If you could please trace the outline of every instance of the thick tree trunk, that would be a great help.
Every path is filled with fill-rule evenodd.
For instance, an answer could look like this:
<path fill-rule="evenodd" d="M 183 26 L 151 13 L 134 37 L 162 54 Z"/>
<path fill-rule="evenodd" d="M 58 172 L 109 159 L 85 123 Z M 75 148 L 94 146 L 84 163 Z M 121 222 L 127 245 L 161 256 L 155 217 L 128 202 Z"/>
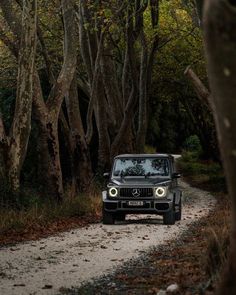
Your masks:
<path fill-rule="evenodd" d="M 8 150 L 9 146 L 8 139 L 7 139 L 1 113 L 0 114 L 0 181 L 2 188 L 0 191 L 5 190 L 8 185 L 8 173 L 7 169 L 8 157 Z"/>
<path fill-rule="evenodd" d="M 96 104 L 95 106 L 97 110 L 97 112 L 95 112 L 96 122 L 98 130 L 99 140 L 98 161 L 98 165 L 100 170 L 103 171 L 110 168 L 111 161 L 110 160 L 110 139 L 108 131 L 108 120 L 105 95 L 103 84 L 101 79 L 100 77 L 98 82 L 97 97 Z"/>
<path fill-rule="evenodd" d="M 92 167 L 89 148 L 86 141 L 84 128 L 81 117 L 79 102 L 77 80 L 75 76 L 72 82 L 69 94 L 66 98 L 66 103 L 72 141 L 72 171 L 73 175 L 72 175 L 75 179 L 75 186 L 76 184 L 75 192 L 82 191 L 86 191 L 88 188 L 93 176 Z"/>
<path fill-rule="evenodd" d="M 122 120 L 122 95 L 119 88 L 118 81 L 116 75 L 116 71 L 114 62 L 111 57 L 113 53 L 109 50 L 104 50 L 104 54 L 101 58 L 101 70 L 103 82 L 104 87 L 108 103 L 110 121 L 112 122 L 113 132 L 116 134 Z"/>
<path fill-rule="evenodd" d="M 55 193 L 54 198 L 59 201 L 63 198 L 63 192 L 64 194 L 63 186 L 62 173 L 61 169 L 60 154 L 59 144 L 58 133 L 58 120 L 57 120 L 53 117 L 49 117 L 49 118 L 46 125 L 47 143 L 47 148 L 49 152 L 49 162 L 48 164 L 50 168 L 49 175 L 50 179 L 52 179 Z"/>
<path fill-rule="evenodd" d="M 236 87 L 236 2 L 231 0 L 208 0 L 205 5 L 203 22 L 206 45 L 206 50 L 208 65 L 208 71 L 214 106 L 214 113 L 216 121 L 220 146 L 230 195 L 232 203 L 232 230 L 230 251 L 228 261 L 228 265 L 218 294 L 227 294 L 231 295 L 236 294 L 236 204 L 236 187 L 235 183 L 236 175 L 236 118 L 235 114 L 236 106 L 236 98 L 235 100 Z"/>
<path fill-rule="evenodd" d="M 49 159 L 47 174 L 50 185 L 52 187 L 53 195 L 58 199 L 62 199 L 63 195 L 62 175 L 60 166 L 59 149 L 57 124 L 63 98 L 69 90 L 71 82 L 73 78 L 76 66 L 77 55 L 76 28 L 75 4 L 73 0 L 62 0 L 62 6 L 64 25 L 65 36 L 64 39 L 64 62 L 60 73 L 53 86 L 46 105 L 43 98 L 39 77 L 36 70 L 34 74 L 34 103 L 35 109 L 38 119 L 40 122 L 40 132 L 43 136 L 41 140 L 42 153 L 44 159 Z M 2 0 L 0 4 L 6 19 L 15 36 L 19 37 L 19 30 L 16 28 L 20 28 L 20 22 L 14 9 L 12 1 Z M 12 175 L 17 174 L 13 170 Z"/>
<path fill-rule="evenodd" d="M 62 0 L 62 6 L 64 25 L 65 36 L 64 41 L 64 60 L 62 68 L 60 73 L 55 83 L 51 90 L 46 106 L 46 118 L 43 120 L 46 120 L 47 142 L 50 160 L 51 176 L 55 185 L 55 198 L 60 201 L 63 197 L 63 181 L 61 168 L 60 155 L 60 149 L 58 135 L 58 121 L 62 103 L 64 98 L 68 92 L 75 73 L 77 61 L 77 45 L 76 41 L 77 36 L 76 31 L 76 18 L 74 8 L 74 4 L 75 4 L 73 0 Z"/>
<path fill-rule="evenodd" d="M 13 122 L 10 135 L 9 162 L 8 172 L 10 185 L 13 191 L 18 191 L 20 186 L 20 172 L 26 155 L 31 127 L 32 98 L 33 92 L 33 76 L 35 63 L 36 41 L 37 7 L 37 0 L 23 0 L 22 25 L 22 34 L 19 55 L 18 70 L 17 89 L 17 93 L 15 111 Z"/>

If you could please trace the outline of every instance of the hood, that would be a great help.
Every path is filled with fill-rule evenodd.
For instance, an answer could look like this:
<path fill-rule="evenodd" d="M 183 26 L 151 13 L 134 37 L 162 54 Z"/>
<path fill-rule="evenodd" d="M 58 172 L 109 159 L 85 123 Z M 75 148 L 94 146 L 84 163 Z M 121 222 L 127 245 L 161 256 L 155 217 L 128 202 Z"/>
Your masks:
<path fill-rule="evenodd" d="M 170 184 L 171 180 L 168 178 L 143 178 L 139 177 L 141 178 L 125 178 L 115 179 L 111 179 L 110 184 L 112 184 L 120 186 L 145 186 L 161 185 L 161 184 L 167 186 Z"/>

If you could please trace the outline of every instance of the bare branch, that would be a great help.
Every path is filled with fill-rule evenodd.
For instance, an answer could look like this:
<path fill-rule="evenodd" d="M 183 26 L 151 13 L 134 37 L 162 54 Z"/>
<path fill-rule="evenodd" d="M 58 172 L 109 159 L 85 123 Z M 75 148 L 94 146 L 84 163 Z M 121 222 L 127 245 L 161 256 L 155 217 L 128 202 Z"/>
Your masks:
<path fill-rule="evenodd" d="M 211 96 L 209 91 L 202 82 L 199 78 L 191 68 L 192 67 L 188 66 L 185 71 L 184 73 L 188 78 L 191 82 L 198 96 L 209 108 L 212 112 L 213 106 L 213 104 Z"/>
<path fill-rule="evenodd" d="M 76 38 L 77 40 L 76 27 L 76 18 L 74 8 L 74 0 L 62 0 L 62 5 L 64 24 L 65 35 L 64 44 L 64 60 L 62 68 L 57 80 L 51 90 L 47 103 L 48 108 L 50 112 L 54 114 L 55 117 L 58 117 L 63 99 L 66 94 L 69 90 L 72 79 L 73 79 L 76 68 L 77 60 L 77 45 Z"/>
<path fill-rule="evenodd" d="M 96 96 L 96 92 L 98 84 L 98 80 L 100 71 L 100 61 L 103 50 L 104 32 L 105 31 L 102 31 L 100 37 L 99 45 L 98 48 L 97 55 L 95 63 L 95 68 L 93 77 L 92 84 L 90 99 L 87 115 L 87 126 L 86 139 L 89 144 L 91 140 L 93 133 L 93 128 L 92 119 L 94 107 L 94 103 Z"/>

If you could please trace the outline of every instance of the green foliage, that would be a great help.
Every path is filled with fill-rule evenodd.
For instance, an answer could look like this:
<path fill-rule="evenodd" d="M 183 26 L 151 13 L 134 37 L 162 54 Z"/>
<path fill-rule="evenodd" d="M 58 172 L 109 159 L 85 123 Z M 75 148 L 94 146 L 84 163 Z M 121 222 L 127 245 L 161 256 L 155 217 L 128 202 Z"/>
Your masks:
<path fill-rule="evenodd" d="M 199 27 L 196 12 L 192 1 L 173 0 L 175 1 L 162 1 L 160 7 L 160 24 L 158 28 L 158 33 L 160 38 L 159 45 L 159 50 L 155 59 L 150 99 L 150 116 L 147 143 L 156 146 L 157 150 L 168 152 L 180 152 L 186 139 L 193 134 L 199 135 L 199 131 L 194 117 L 195 115 L 194 110 L 200 103 L 191 85 L 184 75 L 184 71 L 188 65 L 193 65 L 196 72 L 203 81 L 207 81 L 203 52 L 202 39 L 202 33 Z"/>
<path fill-rule="evenodd" d="M 193 135 L 189 137 L 185 140 L 185 141 L 183 145 L 183 147 L 186 151 L 195 152 L 200 154 L 202 150 L 201 144 L 198 136 L 197 135 Z"/>
<path fill-rule="evenodd" d="M 199 156 L 199 153 L 197 152 L 184 151 L 181 158 L 178 162 L 179 170 L 180 168 L 182 175 L 191 181 L 195 186 L 200 182 L 203 187 L 207 190 L 210 190 L 216 192 L 226 192 L 227 190 L 226 186 L 226 182 L 222 166 L 218 163 L 211 161 L 202 161 Z"/>

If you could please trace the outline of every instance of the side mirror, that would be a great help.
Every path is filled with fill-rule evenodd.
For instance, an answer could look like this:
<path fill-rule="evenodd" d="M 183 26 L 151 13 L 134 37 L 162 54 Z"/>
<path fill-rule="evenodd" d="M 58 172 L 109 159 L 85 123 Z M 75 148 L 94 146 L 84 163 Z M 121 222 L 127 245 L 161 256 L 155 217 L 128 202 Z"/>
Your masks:
<path fill-rule="evenodd" d="M 109 179 L 110 175 L 110 173 L 104 173 L 103 176 L 105 179 Z"/>
<path fill-rule="evenodd" d="M 173 179 L 176 179 L 181 177 L 181 174 L 179 173 L 173 173 L 172 176 Z"/>

